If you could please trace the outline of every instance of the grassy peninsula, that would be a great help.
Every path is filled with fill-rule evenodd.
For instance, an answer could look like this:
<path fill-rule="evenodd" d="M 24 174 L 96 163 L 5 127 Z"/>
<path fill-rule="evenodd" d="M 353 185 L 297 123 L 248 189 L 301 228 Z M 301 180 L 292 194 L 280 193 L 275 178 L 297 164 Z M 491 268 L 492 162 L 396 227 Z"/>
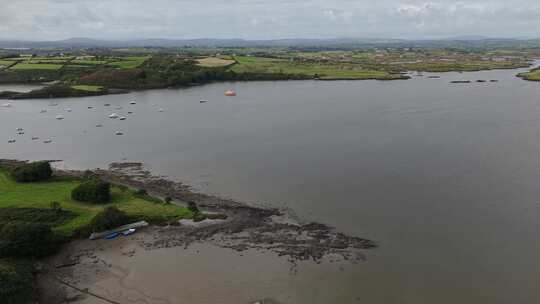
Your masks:
<path fill-rule="evenodd" d="M 411 47 L 407 48 L 367 48 L 355 49 L 280 47 L 227 47 L 186 48 L 164 48 L 72 49 L 66 50 L 34 49 L 22 51 L 0 50 L 0 83 L 53 83 L 44 89 L 26 93 L 0 92 L 0 98 L 46 98 L 101 95 L 136 90 L 188 86 L 220 81 L 278 80 L 299 79 L 337 80 L 341 79 L 356 80 L 397 80 L 410 78 L 405 74 L 410 71 L 429 72 L 472 71 L 529 67 L 532 59 L 539 55 L 537 49 L 476 49 Z M 535 80 L 535 70 L 522 77 L 528 80 Z"/>

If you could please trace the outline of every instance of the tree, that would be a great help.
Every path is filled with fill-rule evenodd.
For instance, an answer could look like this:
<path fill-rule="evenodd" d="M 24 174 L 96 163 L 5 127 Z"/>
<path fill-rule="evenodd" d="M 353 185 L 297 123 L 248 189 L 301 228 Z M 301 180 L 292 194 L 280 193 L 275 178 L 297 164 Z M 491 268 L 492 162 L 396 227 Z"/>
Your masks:
<path fill-rule="evenodd" d="M 90 226 L 93 231 L 102 231 L 118 227 L 130 223 L 130 218 L 122 211 L 113 206 L 114 207 L 108 207 L 96 215 L 92 220 Z"/>
<path fill-rule="evenodd" d="M 43 257 L 53 253 L 59 248 L 59 240 L 53 232 L 50 225 L 36 223 L 32 223 L 16 221 L 12 221 L 4 225 L 0 231 L 0 258 L 5 257 Z"/>
<path fill-rule="evenodd" d="M 96 179 L 89 179 L 91 180 L 84 181 L 78 186 L 72 190 L 71 196 L 74 200 L 83 202 L 100 203 L 104 203 L 109 202 L 111 198 L 110 187 L 110 183 L 106 182 Z"/>
<path fill-rule="evenodd" d="M 11 171 L 11 176 L 18 182 L 32 182 L 41 181 L 49 179 L 52 175 L 52 169 L 49 162 L 45 161 L 39 161 L 35 162 L 23 164 L 16 167 Z"/>

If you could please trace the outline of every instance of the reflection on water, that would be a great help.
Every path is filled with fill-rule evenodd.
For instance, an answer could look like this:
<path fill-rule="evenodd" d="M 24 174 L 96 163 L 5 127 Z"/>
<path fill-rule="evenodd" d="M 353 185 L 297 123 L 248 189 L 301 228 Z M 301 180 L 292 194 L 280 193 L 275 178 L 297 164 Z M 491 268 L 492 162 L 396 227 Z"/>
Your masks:
<path fill-rule="evenodd" d="M 540 279 L 539 246 L 536 235 L 540 228 L 540 186 L 540 84 L 515 79 L 516 70 L 442 74 L 441 79 L 417 78 L 407 81 L 339 81 L 333 82 L 305 81 L 214 84 L 185 90 L 160 90 L 91 98 L 53 100 L 58 106 L 51 107 L 48 100 L 19 101 L 10 109 L 0 109 L 0 144 L 3 157 L 38 159 L 63 159 L 69 167 L 104 167 L 108 162 L 125 160 L 144 161 L 155 172 L 190 182 L 203 190 L 247 201 L 292 207 L 302 218 L 321 220 L 347 232 L 379 241 L 381 248 L 369 252 L 367 263 L 355 267 L 355 279 L 336 275 L 342 289 L 329 291 L 344 299 L 361 292 L 364 303 L 534 303 L 537 297 L 535 282 Z M 499 79 L 496 83 L 449 84 L 453 80 Z M 231 87 L 237 91 L 238 97 L 224 97 L 223 92 Z M 52 144 L 32 141 L 31 136 L 53 139 Z M 123 121 L 107 118 L 114 112 L 128 118 Z M 26 135 L 15 135 L 18 127 L 25 128 Z M 6 144 L 11 137 L 17 138 L 16 144 Z M 65 120 L 55 120 L 55 115 L 63 115 Z"/>

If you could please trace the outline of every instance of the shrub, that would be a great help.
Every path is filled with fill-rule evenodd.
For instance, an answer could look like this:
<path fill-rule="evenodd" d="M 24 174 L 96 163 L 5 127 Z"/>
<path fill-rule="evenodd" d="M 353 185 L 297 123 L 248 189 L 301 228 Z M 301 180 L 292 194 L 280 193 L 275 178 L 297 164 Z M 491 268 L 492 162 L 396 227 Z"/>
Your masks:
<path fill-rule="evenodd" d="M 207 217 L 205 214 L 201 213 L 194 213 L 193 217 L 193 221 L 195 222 L 199 222 L 204 220 L 208 218 Z"/>
<path fill-rule="evenodd" d="M 17 182 L 32 182 L 41 181 L 49 179 L 52 175 L 52 170 L 49 162 L 45 161 L 41 161 L 37 162 L 34 162 L 20 165 L 16 167 L 12 170 L 11 175 Z"/>
<path fill-rule="evenodd" d="M 170 197 L 165 197 L 164 200 L 164 202 L 168 204 L 172 202 L 172 198 Z"/>
<path fill-rule="evenodd" d="M 0 231 L 0 257 L 43 257 L 54 253 L 59 247 L 60 242 L 51 229 L 51 226 L 39 223 L 33 223 L 17 221 L 13 221 L 4 225 Z"/>
<path fill-rule="evenodd" d="M 60 225 L 66 221 L 74 218 L 77 216 L 74 212 L 66 210 L 57 210 L 45 208 L 17 208 L 9 207 L 7 208 L 0 208 L 0 229 L 6 224 L 14 221 L 31 222 L 35 222 L 44 224 L 49 225 L 52 227 Z"/>
<path fill-rule="evenodd" d="M 148 192 L 144 189 L 139 189 L 134 193 L 139 196 L 144 196 L 148 195 Z"/>
<path fill-rule="evenodd" d="M 62 208 L 60 203 L 56 201 L 52 201 L 50 204 L 50 206 L 51 210 L 52 210 L 58 213 L 62 212 Z"/>
<path fill-rule="evenodd" d="M 94 231 L 102 231 L 118 227 L 129 223 L 130 219 L 124 212 L 120 210 L 115 207 L 107 207 L 93 218 L 90 224 L 91 229 Z"/>
<path fill-rule="evenodd" d="M 206 214 L 206 218 L 211 219 L 218 220 L 224 220 L 228 218 L 226 214 L 216 213 L 209 213 L 211 214 Z"/>
<path fill-rule="evenodd" d="M 73 189 L 71 195 L 74 200 L 83 202 L 100 203 L 104 203 L 109 202 L 111 198 L 110 187 L 110 183 L 106 182 L 96 179 L 93 179 L 82 182 L 80 185 Z"/>
<path fill-rule="evenodd" d="M 200 211 L 197 206 L 195 202 L 191 201 L 189 202 L 188 203 L 188 210 L 195 214 L 201 213 L 200 212 Z"/>
<path fill-rule="evenodd" d="M 33 277 L 32 273 L 33 267 L 29 262 L 5 259 L 0 261 L 0 298 L 4 304 L 12 304 L 29 303 L 31 302 L 33 282 Z"/>

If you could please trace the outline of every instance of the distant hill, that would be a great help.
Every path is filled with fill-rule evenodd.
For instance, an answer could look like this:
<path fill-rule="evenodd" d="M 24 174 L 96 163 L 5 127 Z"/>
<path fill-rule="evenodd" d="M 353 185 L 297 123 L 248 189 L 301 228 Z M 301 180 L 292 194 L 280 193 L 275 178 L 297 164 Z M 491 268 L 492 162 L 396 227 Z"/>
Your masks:
<path fill-rule="evenodd" d="M 529 46 L 540 47 L 540 39 L 531 39 L 527 40 L 496 38 L 489 38 L 481 36 L 461 36 L 448 39 L 438 40 L 414 40 L 392 39 L 361 39 L 347 38 L 325 39 L 287 39 L 265 40 L 221 39 L 158 39 L 110 40 L 101 40 L 86 38 L 73 38 L 55 41 L 34 41 L 0 40 L 0 48 L 108 48 L 131 47 L 213 47 L 286 47 L 317 48 L 353 48 L 376 47 L 455 47 L 518 46 Z"/>

